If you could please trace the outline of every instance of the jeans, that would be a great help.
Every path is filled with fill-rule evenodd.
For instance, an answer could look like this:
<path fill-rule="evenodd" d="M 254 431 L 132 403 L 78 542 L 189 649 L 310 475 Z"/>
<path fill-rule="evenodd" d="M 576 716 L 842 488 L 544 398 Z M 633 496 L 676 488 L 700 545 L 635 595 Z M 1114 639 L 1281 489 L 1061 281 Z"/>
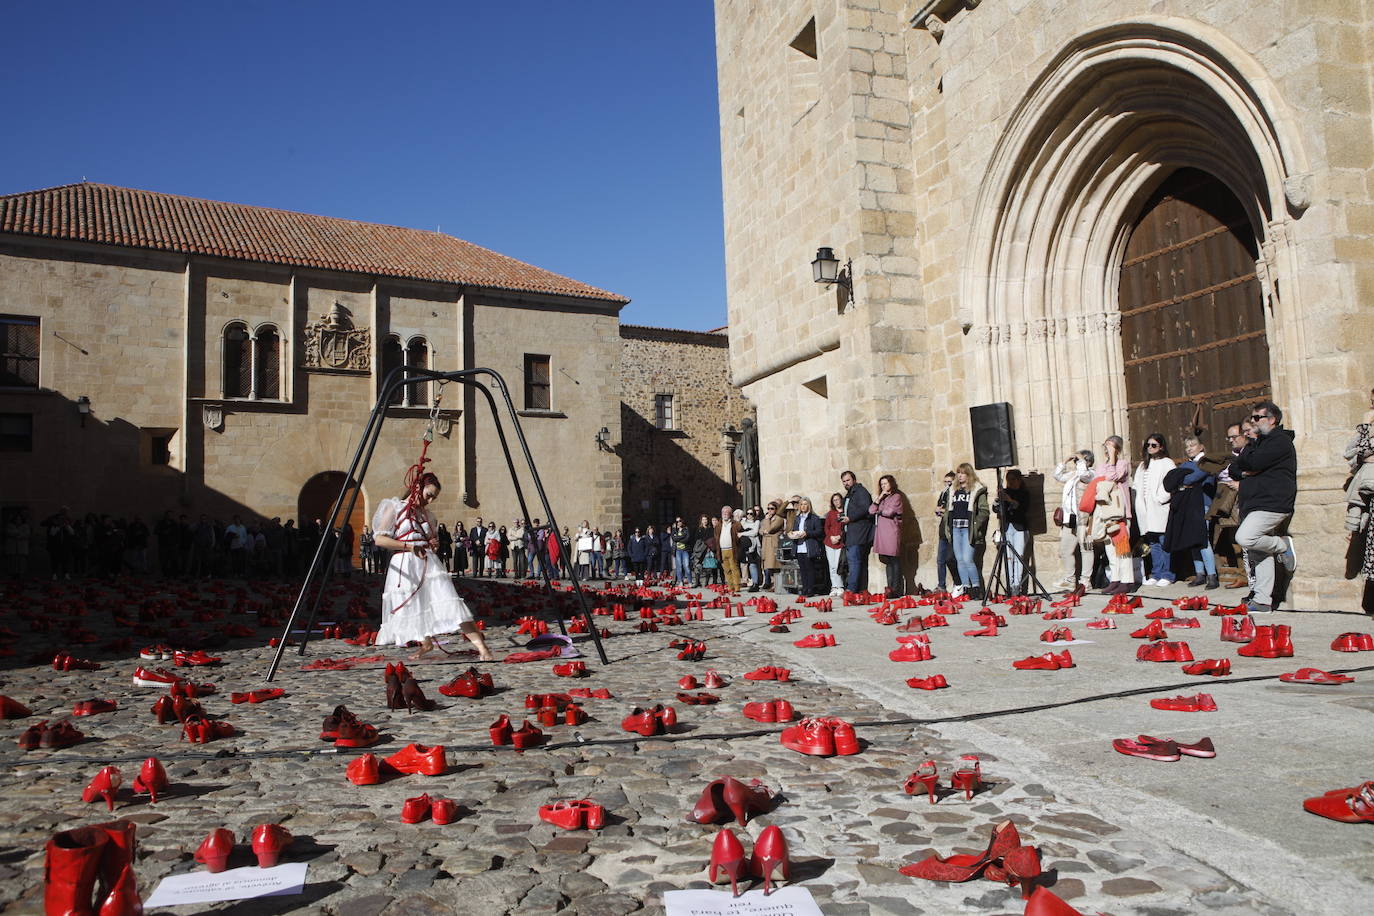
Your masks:
<path fill-rule="evenodd" d="M 691 579 L 691 559 L 690 552 L 685 549 L 679 549 L 674 552 L 675 566 L 675 575 L 679 584 L 684 585 L 688 584 Z"/>
<path fill-rule="evenodd" d="M 952 544 L 958 568 L 960 583 L 966 587 L 979 587 L 981 583 L 979 572 L 975 564 L 975 550 L 970 538 L 970 530 L 966 528 L 953 528 Z"/>
<path fill-rule="evenodd" d="M 1162 542 L 1163 534 L 1158 532 L 1147 532 L 1143 536 L 1150 549 L 1150 564 L 1151 570 L 1147 578 L 1173 583 L 1176 578 L 1170 567 L 1170 553 L 1164 549 Z"/>
<path fill-rule="evenodd" d="M 936 563 L 937 567 L 937 575 L 938 589 L 942 591 L 947 589 L 947 576 L 953 566 L 956 584 L 959 580 L 957 567 L 954 566 L 954 554 L 951 542 L 942 536 L 938 540 Z"/>
<path fill-rule="evenodd" d="M 1288 549 L 1285 539 L 1274 534 L 1290 518 L 1289 514 L 1256 510 L 1246 513 L 1235 535 L 1235 543 L 1245 550 L 1252 574 L 1253 603 L 1271 607 L 1275 576 L 1276 556 Z"/>
<path fill-rule="evenodd" d="M 887 591 L 888 597 L 900 597 L 905 594 L 903 581 L 901 560 L 900 556 L 888 556 L 879 554 L 880 559 L 885 568 Z"/>
<path fill-rule="evenodd" d="M 1027 531 L 1009 523 L 1006 529 L 1007 549 L 1005 553 L 1006 565 L 1006 586 L 1009 592 L 1014 595 L 1022 593 L 1024 589 L 1025 567 L 1024 561 L 1027 537 Z"/>
<path fill-rule="evenodd" d="M 831 589 L 843 591 L 845 583 L 841 577 L 838 568 L 841 556 L 843 555 L 843 548 L 826 546 L 825 548 L 827 557 L 830 579 Z"/>
<path fill-rule="evenodd" d="M 761 580 L 760 563 L 756 560 L 751 560 L 747 564 L 751 588 L 757 589 L 761 584 Z"/>
<path fill-rule="evenodd" d="M 849 566 L 849 578 L 847 587 L 850 592 L 859 592 L 865 590 L 867 583 L 867 573 L 868 557 L 872 546 L 867 544 L 857 545 L 846 545 L 846 550 Z"/>
<path fill-rule="evenodd" d="M 1217 576 L 1214 551 L 1209 544 L 1200 548 L 1192 548 L 1192 559 L 1195 575 Z"/>

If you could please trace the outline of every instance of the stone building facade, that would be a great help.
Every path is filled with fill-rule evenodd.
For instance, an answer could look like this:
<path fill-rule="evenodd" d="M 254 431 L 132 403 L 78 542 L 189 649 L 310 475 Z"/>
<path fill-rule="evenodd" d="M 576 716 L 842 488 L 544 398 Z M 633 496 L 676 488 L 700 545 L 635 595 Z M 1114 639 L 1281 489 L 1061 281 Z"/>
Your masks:
<path fill-rule="evenodd" d="M 1197 429 L 1213 451 L 1225 448 L 1221 430 L 1256 398 L 1272 394 L 1298 438 L 1300 498 L 1291 529 L 1305 549 L 1291 599 L 1296 606 L 1350 606 L 1357 601 L 1341 523 L 1342 446 L 1366 405 L 1374 357 L 1374 153 L 1369 76 L 1374 37 L 1369 3 L 1335 0 L 716 0 L 717 42 L 732 375 L 760 413 L 764 490 L 827 492 L 844 465 L 871 479 L 892 471 L 917 505 L 909 549 L 928 574 L 934 545 L 929 507 L 939 474 L 970 455 L 969 406 L 1004 401 L 1012 403 L 1019 465 L 1046 473 L 1060 457 L 1119 431 L 1135 457 L 1145 430 L 1157 425 L 1172 440 Z M 807 264 L 822 245 L 849 264 L 848 285 L 816 286 Z M 1041 566 L 1055 566 L 1054 550 L 1045 546 Z"/>
<path fill-rule="evenodd" d="M 744 420 L 752 415 L 752 409 L 730 382 L 729 339 L 723 332 L 697 332 L 621 324 L 622 355 L 620 364 L 621 412 L 621 442 L 617 450 L 623 462 L 623 489 L 624 523 L 627 528 L 662 525 L 680 514 L 694 523 L 698 514 L 717 515 L 723 505 L 740 506 L 743 472 L 734 452 Z"/>
<path fill-rule="evenodd" d="M 0 197 L 0 329 L 5 332 L 4 384 L 0 393 L 0 509 L 24 508 L 35 522 L 67 504 L 74 512 L 139 513 L 150 522 L 164 511 L 291 518 L 325 514 L 344 477 L 387 370 L 403 361 L 447 370 L 480 365 L 503 375 L 560 523 L 621 517 L 621 458 L 599 447 L 594 432 L 606 427 L 613 442 L 620 440 L 618 312 L 628 300 L 446 235 L 85 183 Z M 484 518 L 508 524 L 520 514 L 489 411 L 476 390 L 449 384 L 439 400 L 431 466 L 446 484 L 436 510 L 442 520 Z M 352 524 L 359 530 L 382 497 L 402 495 L 404 472 L 417 459 L 436 393 L 417 388 L 391 407 Z M 536 498 L 524 473 L 527 498 Z"/>

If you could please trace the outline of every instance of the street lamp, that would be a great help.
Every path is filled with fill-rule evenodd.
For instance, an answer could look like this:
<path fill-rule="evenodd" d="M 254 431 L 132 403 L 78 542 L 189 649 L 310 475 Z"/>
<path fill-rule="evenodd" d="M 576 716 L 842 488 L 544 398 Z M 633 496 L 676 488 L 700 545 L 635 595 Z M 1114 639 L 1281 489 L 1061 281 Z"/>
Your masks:
<path fill-rule="evenodd" d="M 609 428 L 602 426 L 595 435 L 595 441 L 599 450 L 607 451 L 611 451 L 608 445 L 610 434 Z"/>
<path fill-rule="evenodd" d="M 842 268 L 832 248 L 820 247 L 811 263 L 813 270 L 813 281 L 818 284 L 830 286 L 839 285 L 845 290 L 847 302 L 852 303 L 854 299 L 852 284 L 852 260 L 847 260 Z"/>
<path fill-rule="evenodd" d="M 75 403 L 80 418 L 81 426 L 84 427 L 87 416 L 91 414 L 91 403 L 89 397 L 82 395 L 77 398 Z"/>

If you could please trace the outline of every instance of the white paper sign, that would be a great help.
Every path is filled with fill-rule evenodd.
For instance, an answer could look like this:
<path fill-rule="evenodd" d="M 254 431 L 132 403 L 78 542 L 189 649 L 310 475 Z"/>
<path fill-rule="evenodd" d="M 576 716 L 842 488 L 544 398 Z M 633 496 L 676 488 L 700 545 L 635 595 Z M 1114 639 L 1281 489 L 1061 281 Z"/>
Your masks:
<path fill-rule="evenodd" d="M 774 890 L 766 897 L 762 890 L 749 891 L 735 898 L 729 892 L 700 889 L 670 891 L 664 892 L 664 905 L 668 916 L 824 916 L 808 889 L 797 885 Z"/>
<path fill-rule="evenodd" d="M 167 877 L 161 881 L 152 895 L 144 903 L 145 908 L 168 907 L 301 893 L 304 888 L 308 862 L 284 863 L 271 868 L 248 866 L 231 869 L 218 873 L 199 871 Z"/>

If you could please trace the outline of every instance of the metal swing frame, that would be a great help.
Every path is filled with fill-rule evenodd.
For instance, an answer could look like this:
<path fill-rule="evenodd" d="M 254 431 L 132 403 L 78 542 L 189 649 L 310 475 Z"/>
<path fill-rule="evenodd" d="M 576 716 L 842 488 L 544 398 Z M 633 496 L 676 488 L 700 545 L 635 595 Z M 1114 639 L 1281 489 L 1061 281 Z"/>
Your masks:
<path fill-rule="evenodd" d="M 526 529 L 532 529 L 531 519 L 496 401 L 490 388 L 479 380 L 484 376 L 499 391 L 549 526 L 564 552 L 568 547 L 562 543 L 561 533 L 504 379 L 497 371 L 487 368 L 467 369 L 444 373 L 403 364 L 388 373 L 381 392 L 372 411 L 316 549 L 310 566 L 285 625 L 266 678 L 269 683 L 275 678 L 288 644 L 288 640 L 314 586 L 315 591 L 305 618 L 298 655 L 304 656 L 312 627 L 339 549 L 338 530 L 353 511 L 382 429 L 393 394 L 402 387 L 433 381 L 443 384 L 453 382 L 479 390 L 488 403 Z M 574 566 L 570 563 L 569 572 L 580 606 L 580 612 L 603 666 L 609 662 Z M 541 564 L 541 572 L 547 594 L 555 595 L 547 562 Z M 558 624 L 563 635 L 568 634 L 560 613 Z"/>

